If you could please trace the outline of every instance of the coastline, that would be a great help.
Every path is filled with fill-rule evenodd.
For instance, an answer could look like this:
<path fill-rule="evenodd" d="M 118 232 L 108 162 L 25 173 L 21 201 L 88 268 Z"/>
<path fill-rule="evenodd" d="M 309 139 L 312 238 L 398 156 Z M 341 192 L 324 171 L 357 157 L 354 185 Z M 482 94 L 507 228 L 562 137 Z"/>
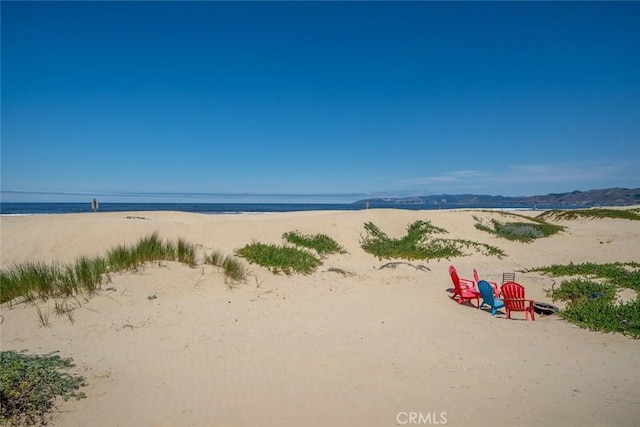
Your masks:
<path fill-rule="evenodd" d="M 488 204 L 484 205 L 474 204 L 424 204 L 382 203 L 368 207 L 364 204 L 352 203 L 101 203 L 96 213 L 115 212 L 137 212 L 172 211 L 213 215 L 224 214 L 280 213 L 306 211 L 355 211 L 371 209 L 392 209 L 417 211 L 426 210 L 438 210 L 485 209 L 509 211 L 541 211 L 556 209 L 587 209 L 592 206 L 576 205 L 515 205 L 509 206 Z M 23 203 L 9 202 L 0 204 L 0 216 L 16 216 L 84 213 L 93 213 L 90 203 Z"/>
<path fill-rule="evenodd" d="M 78 371 L 87 378 L 86 399 L 61 403 L 50 425 L 80 426 L 89 425 L 359 425 L 382 426 L 402 424 L 401 413 L 446 413 L 447 425 L 538 425 L 548 419 L 560 425 L 633 425 L 640 418 L 638 341 L 619 335 L 598 333 L 580 329 L 555 316 L 539 317 L 536 321 L 510 320 L 450 301 L 448 290 L 452 285 L 446 270 L 451 263 L 466 278 L 475 267 L 485 279 L 499 282 L 502 272 L 513 270 L 530 298 L 545 301 L 551 278 L 537 273 L 519 273 L 528 267 L 575 262 L 628 262 L 640 260 L 640 227 L 636 221 L 607 219 L 562 221 L 568 231 L 527 244 L 503 240 L 474 228 L 474 215 L 490 218 L 501 214 L 469 209 L 436 210 L 371 209 L 352 211 L 313 211 L 278 213 L 266 215 L 228 214 L 213 215 L 165 211 L 112 212 L 1 217 L 1 267 L 31 260 L 66 263 L 84 255 L 99 255 L 119 244 L 128 244 L 156 230 L 163 239 L 183 238 L 207 252 L 216 248 L 227 254 L 253 241 L 281 244 L 283 232 L 327 233 L 349 252 L 326 257 L 323 266 L 311 275 L 276 275 L 252 264 L 252 280 L 231 289 L 215 266 L 188 267 L 171 262 L 132 273 L 115 273 L 109 286 L 115 289 L 81 301 L 73 321 L 52 315 L 50 328 L 39 326 L 33 305 L 2 306 L 2 348 L 35 352 L 59 351 L 63 357 L 73 357 Z M 401 236 L 417 218 L 448 230 L 447 237 L 474 240 L 501 247 L 508 255 L 504 260 L 475 253 L 447 261 L 413 262 L 428 267 L 427 271 L 400 264 L 396 269 L 379 269 L 383 262 L 362 251 L 359 245 L 365 222 L 373 222 L 391 236 Z M 506 408 L 486 417 L 487 405 Z M 533 217 L 541 211 L 524 211 L 517 213 Z"/>

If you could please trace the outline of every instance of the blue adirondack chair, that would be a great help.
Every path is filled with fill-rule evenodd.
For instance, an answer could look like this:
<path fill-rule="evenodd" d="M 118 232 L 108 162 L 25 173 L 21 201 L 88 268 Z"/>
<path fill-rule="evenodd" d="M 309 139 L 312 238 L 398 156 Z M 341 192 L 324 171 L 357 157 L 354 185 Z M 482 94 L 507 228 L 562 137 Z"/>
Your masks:
<path fill-rule="evenodd" d="M 484 301 L 478 306 L 481 307 L 485 304 L 489 305 L 491 308 L 491 312 L 492 316 L 495 316 L 497 309 L 504 307 L 504 302 L 494 296 L 494 289 L 488 282 L 484 280 L 480 280 L 477 284 L 478 289 Z"/>

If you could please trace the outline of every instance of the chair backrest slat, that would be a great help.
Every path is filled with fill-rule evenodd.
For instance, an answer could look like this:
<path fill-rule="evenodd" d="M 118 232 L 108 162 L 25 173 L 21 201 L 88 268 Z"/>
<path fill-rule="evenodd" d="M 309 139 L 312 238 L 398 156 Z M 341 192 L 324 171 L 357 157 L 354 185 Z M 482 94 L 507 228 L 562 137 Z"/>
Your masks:
<path fill-rule="evenodd" d="M 525 288 L 521 285 L 517 283 L 513 282 L 508 282 L 502 285 L 501 289 L 504 300 L 505 305 L 511 310 L 516 311 L 525 311 Z"/>
<path fill-rule="evenodd" d="M 503 273 L 502 284 L 504 284 L 510 282 L 515 282 L 515 273 L 511 272 L 512 273 Z"/>

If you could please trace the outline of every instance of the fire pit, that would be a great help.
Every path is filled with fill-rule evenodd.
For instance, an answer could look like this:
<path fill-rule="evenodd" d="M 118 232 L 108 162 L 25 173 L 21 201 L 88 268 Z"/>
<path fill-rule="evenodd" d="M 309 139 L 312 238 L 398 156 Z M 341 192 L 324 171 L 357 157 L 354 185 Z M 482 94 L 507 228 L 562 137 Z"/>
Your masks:
<path fill-rule="evenodd" d="M 538 314 L 547 315 L 551 315 L 557 313 L 559 310 L 559 308 L 553 305 L 547 303 L 536 301 L 534 303 L 534 311 Z"/>

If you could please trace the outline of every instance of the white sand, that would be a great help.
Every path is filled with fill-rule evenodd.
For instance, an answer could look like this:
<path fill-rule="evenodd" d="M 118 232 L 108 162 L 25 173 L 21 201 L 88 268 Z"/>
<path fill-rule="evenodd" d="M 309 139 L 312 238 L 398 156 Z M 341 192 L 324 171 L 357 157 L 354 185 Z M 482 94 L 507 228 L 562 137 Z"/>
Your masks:
<path fill-rule="evenodd" d="M 350 252 L 329 256 L 314 274 L 278 276 L 254 265 L 249 283 L 230 289 L 215 267 L 190 268 L 173 262 L 139 272 L 116 275 L 101 294 L 90 299 L 78 298 L 73 325 L 67 317 L 55 317 L 53 302 L 39 304 L 43 311 L 50 311 L 50 328 L 41 327 L 34 306 L 2 306 L 1 350 L 26 350 L 36 353 L 59 351 L 61 356 L 74 358 L 75 372 L 87 377 L 86 400 L 59 403 L 51 425 L 63 426 L 381 426 L 408 425 L 413 412 L 415 424 L 488 425 L 637 426 L 640 419 L 640 341 L 619 335 L 597 333 L 577 328 L 555 316 L 537 317 L 535 322 L 509 319 L 451 301 L 447 290 L 452 287 L 447 268 L 452 263 L 465 278 L 476 268 L 484 279 L 501 282 L 502 273 L 551 264 L 640 261 L 640 223 L 626 220 L 578 220 L 559 223 L 569 228 L 564 233 L 529 244 L 505 241 L 475 229 L 473 215 L 498 218 L 497 212 L 370 210 L 353 212 L 308 212 L 277 214 L 207 215 L 167 212 L 100 213 L 1 218 L 1 267 L 29 260 L 70 262 L 80 255 L 99 255 L 120 243 L 131 243 L 156 230 L 164 239 L 184 238 L 208 251 L 218 249 L 228 254 L 253 241 L 282 244 L 282 233 L 296 229 L 306 234 L 327 233 Z M 447 238 L 464 238 L 501 247 L 509 256 L 501 260 L 476 253 L 448 261 L 411 261 L 431 268 L 429 272 L 405 265 L 377 270 L 383 263 L 359 248 L 365 222 L 372 221 L 391 236 L 399 236 L 418 218 L 448 230 Z M 546 275 L 517 273 L 516 280 L 525 286 L 528 298 L 550 302 L 544 291 L 553 283 Z M 332 267 L 349 272 L 347 276 L 327 270 Z"/>

